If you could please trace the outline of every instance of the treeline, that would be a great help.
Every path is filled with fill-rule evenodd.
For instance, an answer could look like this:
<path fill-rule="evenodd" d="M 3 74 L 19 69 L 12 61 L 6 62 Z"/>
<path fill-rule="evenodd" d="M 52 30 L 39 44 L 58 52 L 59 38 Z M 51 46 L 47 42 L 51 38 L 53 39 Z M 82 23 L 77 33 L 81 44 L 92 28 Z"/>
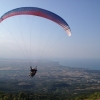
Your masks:
<path fill-rule="evenodd" d="M 95 92 L 91 94 L 86 93 L 84 94 L 77 95 L 74 100 L 100 100 L 100 92 Z"/>
<path fill-rule="evenodd" d="M 39 94 L 27 93 L 23 92 L 17 93 L 8 93 L 0 92 L 0 100 L 65 100 L 66 98 L 66 97 L 62 95 L 48 94 Z"/>
<path fill-rule="evenodd" d="M 17 93 L 8 93 L 0 92 L 0 100 L 100 100 L 100 92 L 96 92 L 91 94 L 88 94 L 84 93 L 86 94 L 72 95 L 68 95 L 70 96 L 66 95 L 68 96 L 64 95 L 50 94 L 41 94 L 27 93 L 23 92 Z"/>

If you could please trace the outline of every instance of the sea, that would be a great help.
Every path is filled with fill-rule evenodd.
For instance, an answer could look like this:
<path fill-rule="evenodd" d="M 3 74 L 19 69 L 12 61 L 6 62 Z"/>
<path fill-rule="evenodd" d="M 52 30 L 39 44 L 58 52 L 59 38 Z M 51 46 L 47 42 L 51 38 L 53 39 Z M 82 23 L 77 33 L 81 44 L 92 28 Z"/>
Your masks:
<path fill-rule="evenodd" d="M 84 68 L 92 70 L 100 70 L 100 60 L 98 59 L 69 59 L 71 60 L 67 59 L 64 59 L 59 61 L 60 63 L 60 65 L 71 67 L 80 68 Z"/>
<path fill-rule="evenodd" d="M 86 68 L 86 69 L 91 69 L 91 70 L 100 70 L 100 59 L 57 59 L 55 60 L 54 58 L 53 61 L 55 61 L 58 62 L 61 65 L 66 67 L 67 66 L 67 67 L 74 67 L 74 68 Z M 2 66 L 2 64 L 5 66 L 8 64 L 9 65 L 9 63 L 8 63 L 4 65 L 4 62 L 1 59 L 0 64 Z M 15 65 L 13 60 L 7 60 L 7 61 L 11 61 L 11 64 L 14 64 Z M 26 63 L 24 62 L 24 66 Z M 20 64 L 18 63 L 20 66 L 22 63 Z M 4 60 L 5 61 L 5 60 Z M 13 63 L 12 62 L 13 62 Z"/>

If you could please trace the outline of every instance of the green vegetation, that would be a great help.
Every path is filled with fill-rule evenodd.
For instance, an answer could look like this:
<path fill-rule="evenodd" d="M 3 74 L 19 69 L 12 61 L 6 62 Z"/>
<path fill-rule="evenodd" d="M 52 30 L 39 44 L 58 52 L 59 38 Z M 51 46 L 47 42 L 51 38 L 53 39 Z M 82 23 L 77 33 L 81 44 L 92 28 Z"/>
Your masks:
<path fill-rule="evenodd" d="M 24 92 L 16 93 L 8 93 L 0 92 L 0 100 L 100 100 L 100 92 L 96 92 L 89 94 L 90 93 L 85 94 L 87 93 L 75 95 L 64 95 L 50 94 L 40 94 L 28 93 Z"/>

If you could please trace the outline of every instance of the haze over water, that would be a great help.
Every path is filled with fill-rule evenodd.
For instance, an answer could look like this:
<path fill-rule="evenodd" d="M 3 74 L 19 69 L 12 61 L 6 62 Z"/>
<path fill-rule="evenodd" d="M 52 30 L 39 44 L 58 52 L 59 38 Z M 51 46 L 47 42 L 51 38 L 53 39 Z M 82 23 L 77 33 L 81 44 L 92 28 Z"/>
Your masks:
<path fill-rule="evenodd" d="M 66 66 L 80 68 L 87 68 L 95 70 L 100 70 L 100 60 L 96 59 L 90 59 L 92 60 L 86 59 L 78 59 L 74 60 L 76 59 L 70 60 L 66 59 L 68 60 L 61 60 L 60 63 L 61 65 Z"/>

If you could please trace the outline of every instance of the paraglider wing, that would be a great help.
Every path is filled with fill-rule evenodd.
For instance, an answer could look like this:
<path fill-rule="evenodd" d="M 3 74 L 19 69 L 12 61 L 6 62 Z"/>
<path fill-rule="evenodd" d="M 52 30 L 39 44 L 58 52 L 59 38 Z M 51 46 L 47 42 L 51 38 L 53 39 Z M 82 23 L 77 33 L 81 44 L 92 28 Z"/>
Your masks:
<path fill-rule="evenodd" d="M 10 11 L 9 11 L 2 16 L 1 15 L 0 22 L 1 22 L 7 18 L 12 16 L 19 15 L 25 15 L 23 14 L 27 15 L 31 15 L 38 16 L 45 18 L 46 18 L 53 21 L 57 23 L 64 28 L 65 31 L 67 32 L 68 36 L 71 36 L 71 31 L 69 26 L 66 22 L 66 21 L 56 14 L 47 10 L 35 7 L 20 7 L 22 8 L 17 8 Z"/>

